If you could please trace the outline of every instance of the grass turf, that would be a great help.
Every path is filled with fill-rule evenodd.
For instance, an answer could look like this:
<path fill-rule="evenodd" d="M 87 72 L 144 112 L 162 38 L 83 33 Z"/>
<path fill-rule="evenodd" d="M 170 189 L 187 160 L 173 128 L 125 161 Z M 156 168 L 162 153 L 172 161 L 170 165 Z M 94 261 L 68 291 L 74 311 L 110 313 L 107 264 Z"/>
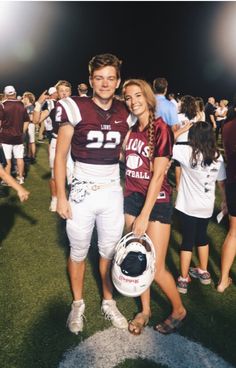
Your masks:
<path fill-rule="evenodd" d="M 66 266 L 68 251 L 68 243 L 65 232 L 65 224 L 57 215 L 48 211 L 50 200 L 48 182 L 50 175 L 48 167 L 47 144 L 38 146 L 37 164 L 31 165 L 25 186 L 31 192 L 30 199 L 24 204 L 20 203 L 14 191 L 8 188 L 3 190 L 9 191 L 9 196 L 0 199 L 0 336 L 0 368 L 50 368 L 57 367 L 65 351 L 74 347 L 81 341 L 97 332 L 110 326 L 109 322 L 105 321 L 100 312 L 101 292 L 97 263 L 96 233 L 93 238 L 93 245 L 88 256 L 85 286 L 86 314 L 87 321 L 83 333 L 78 336 L 72 334 L 64 327 L 70 309 L 71 295 Z M 215 215 L 219 210 L 219 199 L 217 198 L 214 216 L 209 226 L 210 248 L 209 270 L 212 276 L 213 282 L 210 286 L 203 286 L 195 279 L 191 284 L 188 294 L 182 297 L 184 303 L 188 311 L 188 318 L 180 333 L 194 341 L 199 342 L 232 364 L 236 366 L 235 348 L 236 350 L 235 335 L 236 322 L 235 313 L 236 289 L 233 284 L 223 295 L 214 291 L 220 272 L 220 250 L 227 231 L 227 219 L 223 220 L 221 224 L 216 224 Z M 170 304 L 155 284 L 152 288 L 152 317 L 149 324 L 153 324 L 165 318 L 170 312 Z M 175 215 L 167 260 L 167 264 L 173 275 L 177 278 L 179 255 L 178 245 L 181 239 L 177 219 Z M 120 309 L 129 320 L 139 310 L 139 300 L 124 297 L 115 292 L 115 297 Z M 164 367 L 141 359 L 137 361 L 127 360 L 118 368 Z M 236 268 L 235 263 L 231 273 L 235 285 L 236 279 Z M 196 263 L 195 253 L 192 264 Z"/>

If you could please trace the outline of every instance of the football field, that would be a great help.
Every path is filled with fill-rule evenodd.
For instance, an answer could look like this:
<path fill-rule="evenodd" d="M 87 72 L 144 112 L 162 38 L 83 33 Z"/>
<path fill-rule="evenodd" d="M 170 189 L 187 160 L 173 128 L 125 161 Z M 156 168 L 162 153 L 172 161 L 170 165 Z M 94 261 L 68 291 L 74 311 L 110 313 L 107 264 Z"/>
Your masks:
<path fill-rule="evenodd" d="M 152 285 L 152 315 L 149 325 L 140 337 L 133 336 L 126 331 L 121 331 L 111 327 L 110 323 L 104 320 L 100 310 L 101 298 L 101 286 L 98 270 L 98 254 L 96 246 L 96 233 L 94 233 L 87 263 L 85 286 L 86 319 L 84 331 L 77 336 L 70 333 L 66 326 L 66 322 L 72 300 L 66 266 L 66 261 L 69 251 L 67 238 L 65 232 L 65 222 L 55 213 L 48 211 L 50 200 L 48 181 L 50 177 L 47 154 L 47 144 L 40 144 L 38 148 L 37 163 L 30 166 L 25 186 L 31 193 L 28 202 L 21 204 L 14 191 L 8 188 L 4 189 L 8 196 L 0 199 L 0 368 L 111 368 L 171 367 L 180 368 L 213 368 L 236 367 L 236 314 L 235 310 L 236 300 L 236 264 L 234 263 L 231 274 L 233 285 L 222 294 L 216 292 L 215 286 L 219 278 L 221 248 L 228 226 L 226 217 L 220 224 L 216 224 L 216 215 L 220 210 L 217 198 L 213 217 L 209 226 L 210 250 L 209 271 L 212 276 L 212 284 L 207 286 L 202 285 L 196 280 L 192 280 L 188 293 L 181 297 L 188 312 L 187 320 L 178 333 L 168 336 L 160 335 L 150 327 L 167 317 L 170 312 L 169 302 L 157 286 Z M 177 218 L 174 214 L 171 239 L 168 253 L 167 266 L 177 279 L 179 266 L 179 244 L 181 240 Z M 122 313 L 130 320 L 139 309 L 139 300 L 122 296 L 115 292 L 114 297 Z M 192 265 L 196 265 L 196 255 L 194 254 Z"/>

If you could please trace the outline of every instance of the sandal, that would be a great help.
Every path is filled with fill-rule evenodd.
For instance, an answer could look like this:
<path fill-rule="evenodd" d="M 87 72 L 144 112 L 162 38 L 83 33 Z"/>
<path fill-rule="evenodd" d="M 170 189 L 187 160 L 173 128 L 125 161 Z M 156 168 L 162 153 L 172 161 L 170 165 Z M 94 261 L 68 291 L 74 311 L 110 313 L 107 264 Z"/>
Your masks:
<path fill-rule="evenodd" d="M 150 316 L 145 314 L 141 312 L 142 313 L 138 313 L 133 320 L 130 320 L 128 326 L 128 330 L 131 334 L 136 335 L 140 335 L 145 326 L 148 324 Z M 130 327 L 132 326 L 133 328 Z"/>
<path fill-rule="evenodd" d="M 167 319 L 156 326 L 155 325 L 154 330 L 159 332 L 160 333 L 165 334 L 169 334 L 175 332 L 181 327 L 183 323 L 186 318 L 186 315 L 185 317 L 181 319 L 177 319 L 173 317 L 170 315 Z"/>
<path fill-rule="evenodd" d="M 217 289 L 218 292 L 223 293 L 225 290 L 226 289 L 232 284 L 232 280 L 229 276 L 228 281 L 228 283 L 224 286 L 220 285 L 220 283 L 218 284 Z"/>

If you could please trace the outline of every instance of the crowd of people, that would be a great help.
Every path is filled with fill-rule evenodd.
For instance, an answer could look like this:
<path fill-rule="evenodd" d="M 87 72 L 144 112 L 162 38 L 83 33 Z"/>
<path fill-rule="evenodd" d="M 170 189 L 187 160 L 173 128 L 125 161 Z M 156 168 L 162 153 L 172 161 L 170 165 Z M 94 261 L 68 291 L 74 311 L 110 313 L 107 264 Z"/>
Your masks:
<path fill-rule="evenodd" d="M 93 95 L 88 96 L 88 85 L 81 82 L 78 86 L 78 95 L 73 96 L 71 83 L 62 79 L 40 95 L 37 100 L 32 92 L 25 91 L 18 99 L 14 86 L 6 86 L 1 97 L 0 110 L 0 175 L 3 185 L 10 185 L 16 190 L 21 201 L 28 199 L 29 193 L 23 186 L 25 177 L 24 163 L 35 164 L 37 157 L 36 135 L 39 143 L 49 141 L 48 156 L 51 173 L 49 210 L 58 213 L 66 222 L 66 229 L 70 244 L 70 255 L 68 261 L 68 269 L 73 299 L 67 323 L 71 332 L 77 334 L 83 330 L 84 322 L 85 304 L 83 291 L 86 267 L 86 259 L 95 225 L 98 235 L 99 267 L 102 284 L 102 299 L 101 312 L 117 328 L 128 329 L 131 334 L 138 335 L 148 323 L 151 315 L 149 287 L 141 296 L 141 311 L 129 322 L 119 310 L 113 297 L 113 287 L 110 272 L 116 246 L 124 232 L 131 232 L 138 237 L 148 234 L 158 254 L 154 280 L 166 295 L 172 307 L 171 314 L 163 321 L 156 324 L 154 329 L 160 333 L 167 334 L 174 332 L 181 326 L 187 315 L 180 293 L 186 294 L 192 278 L 197 279 L 204 285 L 211 284 L 211 276 L 208 270 L 209 246 L 207 228 L 214 210 L 216 181 L 219 187 L 222 202 L 221 207 L 222 213 L 229 216 L 229 230 L 222 248 L 221 275 L 216 291 L 223 292 L 233 283 L 229 275 L 236 252 L 236 100 L 231 105 L 225 98 L 216 103 L 214 97 L 209 97 L 205 106 L 202 98 L 185 95 L 181 97 L 168 92 L 168 81 L 162 77 L 156 78 L 151 86 L 146 80 L 130 79 L 124 82 L 120 96 L 116 94 L 121 82 L 120 70 L 122 62 L 112 53 L 93 56 L 89 63 L 89 82 Z M 174 206 L 180 220 L 182 240 L 180 246 L 180 274 L 176 281 L 166 267 L 165 261 L 169 244 Z M 173 206 L 172 188 L 168 180 L 168 172 L 174 167 L 177 196 Z M 198 248 L 199 263 L 198 267 L 190 267 L 194 245 Z M 125 167 L 125 178 L 124 191 L 120 183 L 120 163 L 123 158 Z M 11 177 L 12 163 L 16 163 L 16 178 Z"/>

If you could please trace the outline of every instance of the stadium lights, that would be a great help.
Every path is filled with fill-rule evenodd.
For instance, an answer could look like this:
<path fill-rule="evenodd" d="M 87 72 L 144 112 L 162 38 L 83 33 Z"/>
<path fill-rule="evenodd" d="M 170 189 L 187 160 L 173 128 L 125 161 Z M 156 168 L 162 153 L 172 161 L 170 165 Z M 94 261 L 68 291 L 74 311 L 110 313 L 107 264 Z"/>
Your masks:
<path fill-rule="evenodd" d="M 30 65 L 36 61 L 38 62 L 47 53 L 48 49 L 52 44 L 52 36 L 55 32 L 55 21 L 58 20 L 58 9 L 49 2 L 22 2 L 0 1 L 0 23 L 1 27 L 0 38 L 0 74 L 7 75 L 11 75 L 15 70 L 19 70 L 23 66 Z"/>
<path fill-rule="evenodd" d="M 218 62 L 221 62 L 227 69 L 227 71 L 231 73 L 235 76 L 236 68 L 236 62 L 235 64 L 236 56 L 236 2 L 223 2 L 221 6 L 217 15 L 214 20 L 214 24 L 212 29 L 212 33 L 213 47 L 216 54 Z"/>

